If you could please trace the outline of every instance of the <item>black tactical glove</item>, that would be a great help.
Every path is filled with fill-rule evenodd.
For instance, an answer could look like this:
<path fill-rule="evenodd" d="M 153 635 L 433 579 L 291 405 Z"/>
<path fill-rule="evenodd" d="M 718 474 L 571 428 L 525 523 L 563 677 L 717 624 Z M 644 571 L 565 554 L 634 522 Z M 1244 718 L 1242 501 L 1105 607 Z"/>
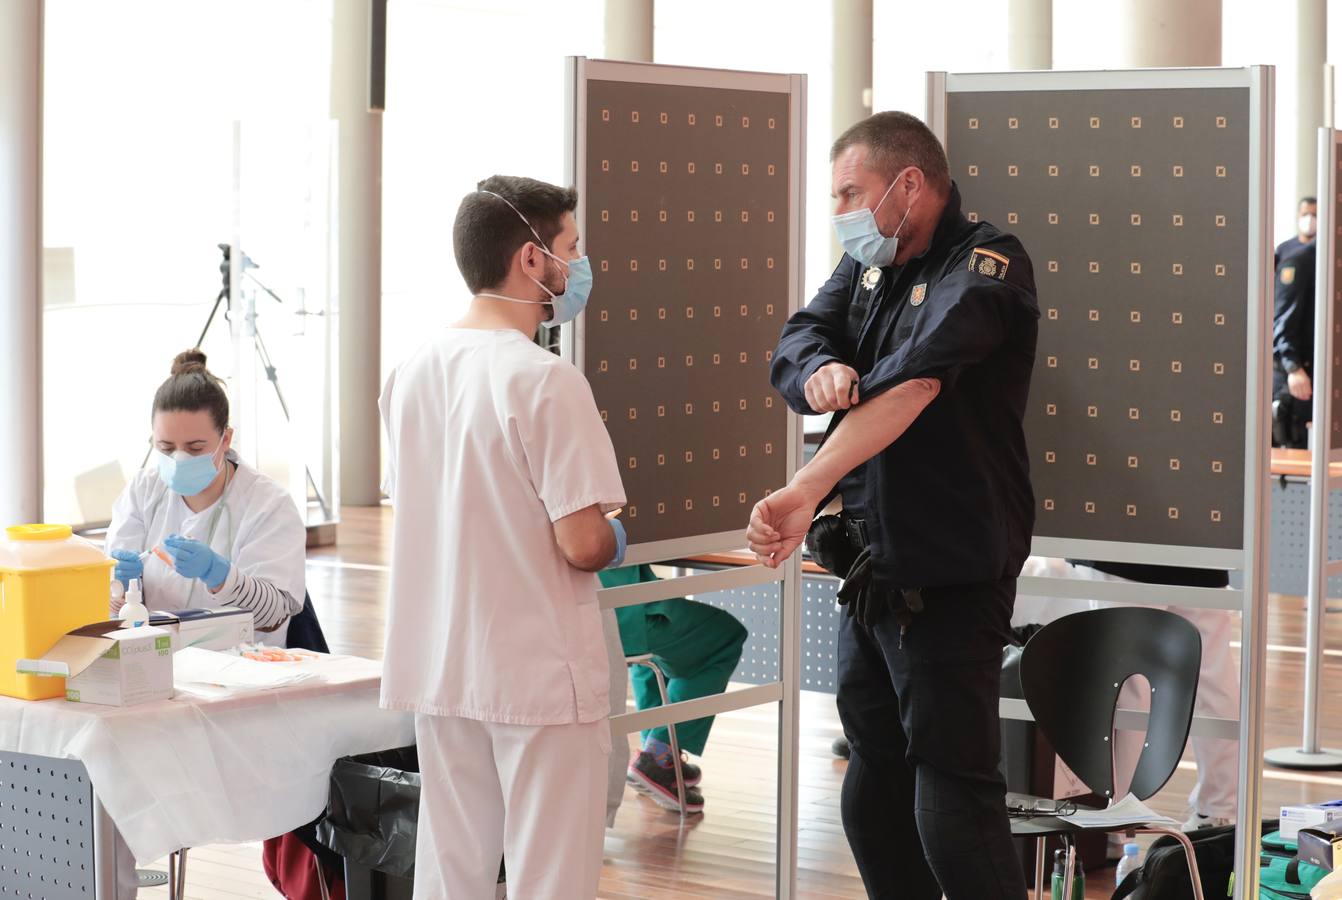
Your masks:
<path fill-rule="evenodd" d="M 849 570 L 837 593 L 837 601 L 862 627 L 870 627 L 876 624 L 884 614 L 886 605 L 872 588 L 873 568 L 869 549 L 863 549 Z"/>

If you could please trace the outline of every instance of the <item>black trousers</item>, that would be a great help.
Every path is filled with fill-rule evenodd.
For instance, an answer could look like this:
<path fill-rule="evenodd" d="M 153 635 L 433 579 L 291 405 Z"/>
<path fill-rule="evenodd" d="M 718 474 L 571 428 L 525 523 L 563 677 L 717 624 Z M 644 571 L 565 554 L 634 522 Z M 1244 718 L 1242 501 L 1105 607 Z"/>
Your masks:
<path fill-rule="evenodd" d="M 901 640 L 899 623 L 889 614 L 869 630 L 844 615 L 839 638 L 838 708 L 851 751 L 841 801 L 843 825 L 870 898 L 913 900 L 987 900 L 1025 900 L 1025 879 L 1012 843 L 1005 805 L 1005 783 L 1000 773 L 999 675 L 1015 594 L 1014 578 L 997 583 L 922 590 L 924 611 L 915 616 Z"/>

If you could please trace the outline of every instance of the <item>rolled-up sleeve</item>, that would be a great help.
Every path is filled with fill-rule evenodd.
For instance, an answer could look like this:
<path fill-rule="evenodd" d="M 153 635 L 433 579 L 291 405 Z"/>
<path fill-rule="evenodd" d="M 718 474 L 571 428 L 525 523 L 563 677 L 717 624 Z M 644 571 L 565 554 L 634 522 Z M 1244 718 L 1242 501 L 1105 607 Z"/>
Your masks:
<path fill-rule="evenodd" d="M 868 400 L 904 382 L 920 378 L 939 379 L 943 391 L 953 389 L 958 376 L 967 367 L 982 361 L 1007 342 L 1021 317 L 1039 317 L 1028 260 L 1021 251 L 1010 264 L 1021 269 L 1019 275 L 999 278 L 982 274 L 973 264 L 973 254 L 953 266 L 952 271 L 933 288 L 926 301 L 927 307 L 917 319 L 909 336 L 893 353 L 880 359 L 862 381 L 862 397 Z"/>
<path fill-rule="evenodd" d="M 814 373 L 831 361 L 851 365 L 851 351 L 846 333 L 846 322 L 857 265 L 850 257 L 845 256 L 831 276 L 808 305 L 793 315 L 785 325 L 773 358 L 770 375 L 771 383 L 793 411 L 802 414 L 816 414 L 805 398 L 805 384 Z"/>

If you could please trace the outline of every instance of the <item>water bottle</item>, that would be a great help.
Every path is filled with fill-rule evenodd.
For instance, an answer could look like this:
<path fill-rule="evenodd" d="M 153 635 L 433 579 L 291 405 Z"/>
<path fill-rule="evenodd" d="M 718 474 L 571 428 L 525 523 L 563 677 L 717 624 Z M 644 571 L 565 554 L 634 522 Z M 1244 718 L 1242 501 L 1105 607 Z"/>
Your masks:
<path fill-rule="evenodd" d="M 1123 856 L 1117 864 L 1116 873 L 1116 885 L 1122 885 L 1129 874 L 1141 868 L 1140 849 L 1139 845 L 1135 843 L 1125 843 L 1123 849 Z"/>
<path fill-rule="evenodd" d="M 1084 872 L 1080 857 L 1076 858 L 1072 889 L 1070 898 L 1068 897 L 1064 887 L 1067 859 L 1067 853 L 1065 849 L 1055 850 L 1054 859 L 1054 866 L 1051 884 L 1051 900 L 1085 900 Z"/>

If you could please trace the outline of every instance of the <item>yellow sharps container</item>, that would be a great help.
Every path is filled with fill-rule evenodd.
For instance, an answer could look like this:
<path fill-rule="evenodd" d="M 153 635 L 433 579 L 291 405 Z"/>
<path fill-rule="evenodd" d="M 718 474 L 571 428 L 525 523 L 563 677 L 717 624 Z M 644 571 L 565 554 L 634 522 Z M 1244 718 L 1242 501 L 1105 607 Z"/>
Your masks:
<path fill-rule="evenodd" d="M 18 659 L 42 657 L 67 631 L 108 619 L 111 572 L 115 564 L 95 544 L 74 535 L 70 526 L 37 524 L 8 527 L 0 547 L 0 694 L 31 700 L 64 697 L 65 685 L 63 678 L 20 675 L 15 672 Z"/>

